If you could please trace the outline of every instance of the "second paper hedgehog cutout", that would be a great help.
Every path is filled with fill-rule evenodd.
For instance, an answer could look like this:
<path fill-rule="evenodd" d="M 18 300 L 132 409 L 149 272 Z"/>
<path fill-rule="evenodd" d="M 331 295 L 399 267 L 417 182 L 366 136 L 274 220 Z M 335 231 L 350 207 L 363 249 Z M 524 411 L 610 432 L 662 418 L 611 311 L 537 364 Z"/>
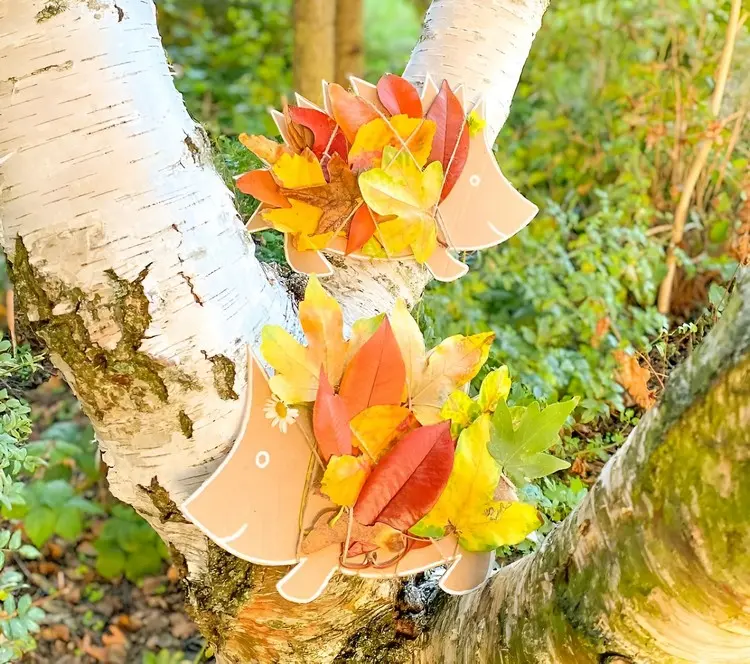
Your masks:
<path fill-rule="evenodd" d="M 294 602 L 311 602 L 323 591 L 334 572 L 373 578 L 406 576 L 445 564 L 449 565 L 439 584 L 448 593 L 461 594 L 479 587 L 491 574 L 496 547 L 520 542 L 540 524 L 534 506 L 520 502 L 488 447 L 495 413 L 502 410 L 510 385 L 505 367 L 488 373 L 475 400 L 462 390 L 484 365 L 493 337 L 492 333 L 450 337 L 427 353 L 420 330 L 401 301 L 390 316 L 356 321 L 350 339 L 344 339 L 341 309 L 313 277 L 300 306 L 300 320 L 308 341 L 304 347 L 278 326 L 264 328 L 260 352 L 276 372 L 269 381 L 259 361 L 249 352 L 247 401 L 242 429 L 228 458 L 182 507 L 183 513 L 223 549 L 255 564 L 296 566 L 276 585 L 281 595 Z"/>
<path fill-rule="evenodd" d="M 262 203 L 247 225 L 250 232 L 273 228 L 284 233 L 286 259 L 292 268 L 304 274 L 329 275 L 333 269 L 323 253 L 345 254 L 357 258 L 389 259 L 411 257 L 426 265 L 436 279 L 449 282 L 465 274 L 468 269 L 453 253 L 486 248 L 503 242 L 527 224 L 538 209 L 515 190 L 499 169 L 485 131 L 485 105 L 481 99 L 467 110 L 461 87 L 453 91 L 444 81 L 440 88 L 427 76 L 421 94 L 402 77 L 385 74 L 376 85 L 352 77 L 352 93 L 336 84 L 323 83 L 324 110 L 297 95 L 297 104 L 271 113 L 284 141 L 283 145 L 261 136 L 241 135 L 241 141 L 267 165 L 263 168 L 246 173 L 237 179 L 238 189 L 259 199 Z"/>

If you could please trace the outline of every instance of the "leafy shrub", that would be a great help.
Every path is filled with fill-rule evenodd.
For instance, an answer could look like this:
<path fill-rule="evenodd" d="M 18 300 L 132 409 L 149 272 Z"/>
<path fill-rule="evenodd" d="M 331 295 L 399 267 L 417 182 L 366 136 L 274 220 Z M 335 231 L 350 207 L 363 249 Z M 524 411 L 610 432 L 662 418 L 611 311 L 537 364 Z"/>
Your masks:
<path fill-rule="evenodd" d="M 169 559 L 167 548 L 153 529 L 129 506 L 121 504 L 114 506 L 98 537 L 93 544 L 97 552 L 96 569 L 104 578 L 115 578 L 123 575 L 132 582 L 137 582 L 146 576 L 158 574 L 162 571 L 164 561 Z"/>

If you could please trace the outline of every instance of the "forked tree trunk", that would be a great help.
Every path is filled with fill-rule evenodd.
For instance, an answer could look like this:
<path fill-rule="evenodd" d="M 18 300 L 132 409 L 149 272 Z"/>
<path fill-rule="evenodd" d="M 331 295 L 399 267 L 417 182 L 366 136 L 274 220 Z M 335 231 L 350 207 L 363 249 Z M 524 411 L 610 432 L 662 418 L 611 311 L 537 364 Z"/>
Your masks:
<path fill-rule="evenodd" d="M 353 75 L 359 77 L 363 76 L 364 68 L 364 27 L 363 0 L 336 0 L 336 66 L 335 81 L 344 87 L 348 87 L 349 77 Z"/>
<path fill-rule="evenodd" d="M 336 70 L 336 0 L 294 0 L 294 10 L 293 14 L 294 30 L 293 78 L 296 91 L 317 104 L 322 103 L 322 80 L 333 81 Z"/>
<path fill-rule="evenodd" d="M 675 623 L 657 619 L 673 606 L 654 592 L 665 577 L 635 575 L 644 566 L 615 556 L 617 538 L 641 528 L 639 537 L 678 537 L 681 501 L 687 534 L 705 545 L 705 538 L 719 541 L 726 516 L 714 503 L 704 503 L 713 521 L 705 523 L 700 493 L 687 504 L 686 487 L 661 479 L 683 468 L 669 465 L 663 431 L 676 431 L 698 413 L 689 393 L 682 406 L 665 404 L 613 468 L 631 471 L 636 457 L 662 473 L 632 481 L 622 472 L 609 472 L 610 485 L 596 491 L 588 504 L 598 506 L 587 527 L 579 518 L 593 508 L 585 507 L 534 556 L 501 574 L 483 592 L 463 600 L 430 602 L 424 591 L 392 583 L 337 578 L 313 605 L 289 605 L 275 593 L 274 584 L 286 570 L 253 566 L 222 552 L 182 518 L 175 507 L 197 488 L 225 455 L 237 430 L 246 385 L 242 367 L 245 343 L 256 343 L 262 325 L 275 322 L 296 331 L 295 305 L 300 279 L 285 280 L 256 261 L 229 194 L 212 168 L 204 133 L 190 120 L 172 82 L 156 29 L 152 0 L 82 1 L 0 0 L 0 160 L 10 154 L 2 166 L 2 243 L 12 262 L 19 308 L 77 394 L 94 425 L 106 460 L 112 492 L 142 513 L 164 538 L 184 573 L 189 610 L 224 662 L 399 661 L 421 656 L 424 661 L 497 661 L 527 631 L 537 661 L 553 661 L 568 633 L 589 657 L 610 642 L 629 655 L 634 647 L 661 662 L 634 633 L 671 633 Z M 546 4 L 545 0 L 437 0 L 428 13 L 425 31 L 406 72 L 416 82 L 427 72 L 465 86 L 469 98 L 487 94 L 492 127 L 500 128 Z M 412 261 L 392 264 L 346 264 L 325 284 L 343 304 L 347 321 L 390 308 L 397 295 L 415 302 L 428 278 Z M 714 625 L 729 612 L 728 593 L 734 592 L 735 623 L 721 623 L 728 650 L 745 655 L 740 609 L 747 606 L 746 562 L 721 558 L 721 550 L 677 549 L 688 565 L 702 563 L 701 589 L 711 580 L 724 581 L 716 564 L 731 564 L 737 582 L 716 591 L 722 610 L 688 613 Z M 724 440 L 745 413 L 728 356 L 738 363 L 748 344 L 740 333 L 716 335 L 710 367 L 718 382 L 707 394 L 727 407 L 704 440 Z M 739 435 L 714 464 L 727 507 L 739 515 L 748 505 L 734 481 L 742 462 Z M 619 599 L 647 596 L 648 626 L 623 632 L 614 622 Z M 592 573 L 597 596 L 584 597 L 578 569 Z M 647 505 L 661 507 L 664 524 L 643 525 Z M 632 515 L 617 505 L 603 502 L 633 495 Z M 747 545 L 747 532 L 736 522 L 731 541 Z M 692 468 L 697 470 L 707 453 L 695 442 Z M 595 572 L 599 563 L 618 581 L 608 586 Z M 498 614 L 511 631 L 509 639 L 499 631 Z M 424 627 L 425 635 L 413 642 L 405 637 Z M 681 559 L 675 559 L 669 575 L 677 576 Z M 699 385 L 691 373 L 683 384 Z"/>

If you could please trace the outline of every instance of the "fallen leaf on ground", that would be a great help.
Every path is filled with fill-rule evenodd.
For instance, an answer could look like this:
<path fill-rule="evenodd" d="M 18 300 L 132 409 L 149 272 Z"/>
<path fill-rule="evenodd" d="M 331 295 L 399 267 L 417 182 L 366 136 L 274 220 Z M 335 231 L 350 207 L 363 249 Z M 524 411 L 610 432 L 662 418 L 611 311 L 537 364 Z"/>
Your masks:
<path fill-rule="evenodd" d="M 385 454 L 373 469 L 363 487 L 354 508 L 354 516 L 359 522 L 369 525 L 380 522 L 402 531 L 409 529 L 433 507 L 446 485 L 453 465 L 454 443 L 450 436 L 450 423 L 442 422 L 435 425 L 414 430 L 399 441 Z"/>
<path fill-rule="evenodd" d="M 443 537 L 451 527 L 458 535 L 460 545 L 469 551 L 490 551 L 504 545 L 517 544 L 540 525 L 535 508 L 528 504 L 495 500 L 494 496 L 501 479 L 500 467 L 488 452 L 487 445 L 489 438 L 489 415 L 484 414 L 461 433 L 456 450 L 453 471 L 446 487 L 437 503 L 409 532 L 418 536 L 436 538 Z"/>
<path fill-rule="evenodd" d="M 64 624 L 61 623 L 43 627 L 40 632 L 41 639 L 47 641 L 52 641 L 59 640 L 67 643 L 70 639 L 70 629 Z"/>
<path fill-rule="evenodd" d="M 170 632 L 174 638 L 184 640 L 194 635 L 197 631 L 196 625 L 186 616 L 176 612 L 171 614 L 169 619 L 171 625 Z"/>
<path fill-rule="evenodd" d="M 636 357 L 629 354 L 622 350 L 618 350 L 613 353 L 618 366 L 616 379 L 640 407 L 647 409 L 654 405 L 656 398 L 654 392 L 648 388 L 648 382 L 651 377 L 650 371 L 646 367 L 641 367 Z"/>

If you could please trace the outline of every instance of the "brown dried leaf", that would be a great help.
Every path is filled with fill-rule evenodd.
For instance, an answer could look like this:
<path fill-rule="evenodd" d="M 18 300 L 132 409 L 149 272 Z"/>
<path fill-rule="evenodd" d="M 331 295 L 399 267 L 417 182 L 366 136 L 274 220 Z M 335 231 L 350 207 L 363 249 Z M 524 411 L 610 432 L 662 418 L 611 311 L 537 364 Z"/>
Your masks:
<path fill-rule="evenodd" d="M 323 211 L 314 234 L 342 231 L 363 200 L 359 188 L 356 177 L 345 162 L 335 153 L 328 164 L 329 182 L 323 185 L 293 189 L 282 188 L 281 193 L 286 197 L 317 207 Z"/>
<path fill-rule="evenodd" d="M 347 539 L 348 525 L 348 518 L 353 518 L 343 514 L 334 520 L 330 512 L 320 516 L 313 527 L 305 536 L 301 545 L 301 552 L 305 555 L 309 555 L 337 543 L 345 543 Z M 403 534 L 387 525 L 378 522 L 372 526 L 365 526 L 353 520 L 350 537 L 350 543 L 360 542 L 373 544 L 377 548 L 383 548 L 391 552 L 396 553 L 402 550 L 405 544 Z"/>
<path fill-rule="evenodd" d="M 262 135 L 250 135 L 243 133 L 239 136 L 240 142 L 249 150 L 255 154 L 256 156 L 269 164 L 275 164 L 283 154 L 291 152 L 285 146 Z"/>
<path fill-rule="evenodd" d="M 60 623 L 48 626 L 41 629 L 40 634 L 41 639 L 47 641 L 58 641 L 68 642 L 70 639 L 70 630 L 65 624 Z"/>
<path fill-rule="evenodd" d="M 602 341 L 609 331 L 611 326 L 611 321 L 609 317 L 605 316 L 597 321 L 596 327 L 591 339 L 591 346 L 595 349 L 599 348 Z"/>
<path fill-rule="evenodd" d="M 292 119 L 288 104 L 285 103 L 283 107 L 283 113 L 286 123 L 288 142 L 293 150 L 298 153 L 302 152 L 306 148 L 312 148 L 314 144 L 314 134 L 310 129 L 297 123 Z"/>
<path fill-rule="evenodd" d="M 618 350 L 613 354 L 618 365 L 616 380 L 626 389 L 628 393 L 638 405 L 645 409 L 651 408 L 656 401 L 654 392 L 648 388 L 648 382 L 651 377 L 650 371 L 646 368 L 640 366 L 636 357 L 632 356 L 622 350 Z"/>
<path fill-rule="evenodd" d="M 102 642 L 105 647 L 122 646 L 127 645 L 128 641 L 124 633 L 120 628 L 113 624 L 109 626 L 108 631 L 102 635 Z"/>

